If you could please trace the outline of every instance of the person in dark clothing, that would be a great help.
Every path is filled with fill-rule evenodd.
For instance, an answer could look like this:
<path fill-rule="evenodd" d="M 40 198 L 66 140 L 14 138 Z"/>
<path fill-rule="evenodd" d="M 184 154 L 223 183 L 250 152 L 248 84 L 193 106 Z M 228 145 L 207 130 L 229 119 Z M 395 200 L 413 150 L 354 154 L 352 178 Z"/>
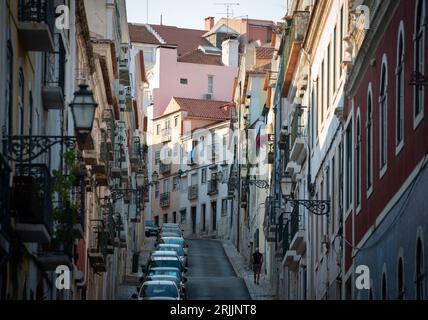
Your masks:
<path fill-rule="evenodd" d="M 254 282 L 255 284 L 259 284 L 261 269 L 263 262 L 263 255 L 260 253 L 258 247 L 253 255 L 253 266 L 254 278 Z"/>

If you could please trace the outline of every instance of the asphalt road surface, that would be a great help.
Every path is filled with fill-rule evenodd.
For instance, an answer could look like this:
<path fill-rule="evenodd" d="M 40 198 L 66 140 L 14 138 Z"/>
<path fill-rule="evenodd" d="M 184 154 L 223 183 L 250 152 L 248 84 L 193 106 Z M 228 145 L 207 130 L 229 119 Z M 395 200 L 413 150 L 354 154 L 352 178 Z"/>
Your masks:
<path fill-rule="evenodd" d="M 246 286 L 244 280 L 237 277 L 224 251 L 222 244 L 218 241 L 206 240 L 189 240 L 189 269 L 187 274 L 188 282 L 188 300 L 249 300 L 251 299 Z"/>

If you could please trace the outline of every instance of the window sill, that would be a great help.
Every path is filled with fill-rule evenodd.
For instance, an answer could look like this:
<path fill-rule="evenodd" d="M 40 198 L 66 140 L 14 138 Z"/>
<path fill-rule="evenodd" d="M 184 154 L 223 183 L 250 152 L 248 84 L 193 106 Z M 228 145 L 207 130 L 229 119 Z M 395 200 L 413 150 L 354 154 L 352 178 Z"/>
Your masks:
<path fill-rule="evenodd" d="M 388 165 L 386 164 L 381 168 L 379 178 L 382 179 L 385 175 L 387 171 L 388 167 Z"/>
<path fill-rule="evenodd" d="M 367 199 L 369 199 L 373 193 L 373 186 L 371 186 L 367 191 Z"/>
<path fill-rule="evenodd" d="M 400 154 L 404 146 L 404 139 L 396 146 L 395 155 L 398 156 Z"/>
<path fill-rule="evenodd" d="M 413 129 L 416 130 L 417 130 L 419 126 L 424 118 L 424 112 L 423 110 L 415 117 L 414 118 Z"/>

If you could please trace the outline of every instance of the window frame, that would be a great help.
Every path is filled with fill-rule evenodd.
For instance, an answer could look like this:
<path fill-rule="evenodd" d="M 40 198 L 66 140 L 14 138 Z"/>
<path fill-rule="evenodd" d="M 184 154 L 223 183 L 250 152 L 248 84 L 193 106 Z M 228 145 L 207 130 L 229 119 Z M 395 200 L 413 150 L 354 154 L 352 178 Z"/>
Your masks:
<path fill-rule="evenodd" d="M 426 8 L 426 0 L 417 0 L 415 7 L 415 13 L 414 32 L 413 36 L 414 56 L 414 71 L 419 71 L 421 68 L 423 73 L 425 69 L 425 58 L 426 36 L 426 18 L 425 14 Z M 425 90 L 424 86 L 416 86 L 415 84 L 413 91 L 413 127 L 415 131 L 422 121 L 424 117 L 425 99 Z M 418 8 L 420 4 L 422 5 L 421 16 L 421 21 L 418 25 Z M 422 43 L 422 57 L 419 57 L 419 45 L 418 43 L 419 39 Z M 417 114 L 417 106 L 419 106 L 419 101 L 421 106 L 419 111 Z M 421 96 L 420 101 L 417 99 Z M 418 89 L 420 92 L 418 95 Z"/>
<path fill-rule="evenodd" d="M 404 146 L 405 126 L 404 116 L 405 94 L 405 41 L 404 24 L 401 20 L 398 33 L 397 46 L 397 55 L 396 78 L 396 105 L 395 128 L 395 138 L 396 148 L 395 152 L 397 156 Z"/>
<path fill-rule="evenodd" d="M 379 171 L 380 169 L 379 176 L 381 179 L 385 174 L 387 170 L 388 166 L 388 67 L 387 58 L 386 54 L 383 55 L 380 79 L 379 107 Z"/>
<path fill-rule="evenodd" d="M 366 131 L 366 182 L 367 198 L 369 198 L 373 191 L 374 177 L 374 156 L 373 158 L 374 153 L 374 149 L 373 145 L 374 141 L 373 133 L 374 135 L 373 124 L 373 98 L 372 85 L 370 82 L 367 91 L 367 108 Z"/>

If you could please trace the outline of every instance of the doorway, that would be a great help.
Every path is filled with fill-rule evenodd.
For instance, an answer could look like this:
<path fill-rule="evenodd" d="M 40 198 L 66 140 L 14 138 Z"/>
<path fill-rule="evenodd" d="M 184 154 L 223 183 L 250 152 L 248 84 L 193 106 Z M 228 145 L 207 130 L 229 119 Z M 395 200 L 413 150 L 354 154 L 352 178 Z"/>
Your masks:
<path fill-rule="evenodd" d="M 212 202 L 211 204 L 212 220 L 212 230 L 215 231 L 217 230 L 217 202 Z"/>
<path fill-rule="evenodd" d="M 206 230 L 206 204 L 202 204 L 201 212 L 202 218 L 202 231 L 205 232 Z"/>
<path fill-rule="evenodd" d="M 196 234 L 196 223 L 197 213 L 197 209 L 196 207 L 192 207 L 191 210 L 192 227 L 192 233 L 195 234 Z"/>

